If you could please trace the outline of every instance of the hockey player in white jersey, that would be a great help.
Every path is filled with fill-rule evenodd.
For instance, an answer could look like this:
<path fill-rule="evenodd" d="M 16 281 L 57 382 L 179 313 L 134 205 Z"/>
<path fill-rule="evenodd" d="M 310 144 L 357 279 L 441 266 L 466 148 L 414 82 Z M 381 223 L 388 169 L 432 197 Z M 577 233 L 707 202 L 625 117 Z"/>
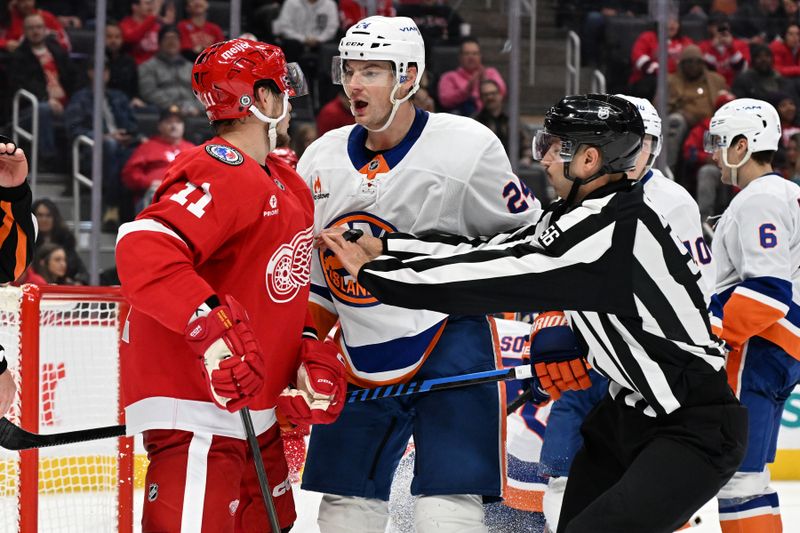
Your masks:
<path fill-rule="evenodd" d="M 500 140 L 488 129 L 469 118 L 418 111 L 411 100 L 425 69 L 424 43 L 414 22 L 408 18 L 368 17 L 350 28 L 341 40 L 333 68 L 334 81 L 342 83 L 357 124 L 329 132 L 306 149 L 298 165 L 298 173 L 307 180 L 315 200 L 315 233 L 334 226 L 346 226 L 374 236 L 396 231 L 483 234 L 514 228 L 535 221 L 541 204 L 514 174 Z M 483 502 L 503 497 L 505 411 L 501 386 L 484 385 L 427 395 L 347 404 L 338 422 L 328 427 L 316 426 L 312 431 L 302 487 L 323 494 L 318 521 L 322 533 L 382 533 L 387 525 L 389 492 L 395 468 L 413 434 L 416 451 L 415 474 L 411 489 L 416 498 L 416 532 L 484 533 Z M 495 347 L 493 320 L 484 316 L 449 316 L 435 312 L 404 309 L 380 303 L 351 277 L 330 251 L 313 257 L 311 311 L 323 334 L 339 319 L 340 325 L 335 337 L 348 365 L 351 384 L 372 386 L 493 369 L 502 363 Z"/>
<path fill-rule="evenodd" d="M 635 168 L 628 173 L 629 178 L 642 182 L 646 196 L 653 205 L 655 211 L 664 219 L 687 248 L 701 270 L 702 276 L 700 285 L 708 299 L 713 294 L 714 274 L 710 251 L 703 238 L 699 208 L 690 194 L 681 186 L 663 175 L 653 164 L 660 152 L 662 143 L 661 119 L 652 103 L 645 99 L 623 95 L 617 95 L 633 103 L 637 108 L 643 120 L 645 132 L 641 151 L 637 159 Z M 589 389 L 564 392 L 559 400 L 553 403 L 548 420 L 540 462 L 540 473 L 550 477 L 543 499 L 543 508 L 548 529 L 556 532 L 560 510 L 573 457 L 583 442 L 579 429 L 587 413 L 606 395 L 608 379 L 590 369 L 592 385 Z"/>
<path fill-rule="evenodd" d="M 783 403 L 800 379 L 800 271 L 800 187 L 773 171 L 772 159 L 782 137 L 777 111 L 767 102 L 751 99 L 737 99 L 721 107 L 712 117 L 705 144 L 722 173 L 722 182 L 741 188 L 719 220 L 712 245 L 716 269 L 716 294 L 711 308 L 721 319 L 721 337 L 730 347 L 726 366 L 731 387 L 749 411 L 749 435 L 746 455 L 738 471 L 718 495 L 722 533 L 777 533 L 782 530 L 777 493 L 771 487 L 767 464 L 774 461 Z"/>

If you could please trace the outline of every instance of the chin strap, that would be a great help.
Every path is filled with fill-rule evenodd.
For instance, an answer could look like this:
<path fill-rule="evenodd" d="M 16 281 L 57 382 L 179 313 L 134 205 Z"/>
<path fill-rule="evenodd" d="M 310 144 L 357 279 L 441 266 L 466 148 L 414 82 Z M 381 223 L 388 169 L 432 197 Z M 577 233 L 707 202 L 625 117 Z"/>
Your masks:
<path fill-rule="evenodd" d="M 289 95 L 287 93 L 283 93 L 283 108 L 279 117 L 275 118 L 268 117 L 261 112 L 254 104 L 248 109 L 256 118 L 269 125 L 268 135 L 269 143 L 268 152 L 272 152 L 277 146 L 277 125 L 286 117 L 288 110 Z"/>
<path fill-rule="evenodd" d="M 747 152 L 743 158 L 738 164 L 734 165 L 729 164 L 727 154 L 728 156 L 728 149 L 722 149 L 722 160 L 724 165 L 731 170 L 731 185 L 738 187 L 738 169 L 750 160 L 752 153 L 748 144 Z"/>
<path fill-rule="evenodd" d="M 404 98 L 400 99 L 396 99 L 396 93 L 401 87 L 401 83 L 396 83 L 390 96 L 390 101 L 392 104 L 392 109 L 387 120 L 386 121 L 383 126 L 377 129 L 372 129 L 365 126 L 365 129 L 372 132 L 381 132 L 386 130 L 391 124 L 400 105 L 408 100 L 418 90 L 418 86 L 414 86 Z M 351 103 L 351 112 L 355 115 L 354 110 Z"/>

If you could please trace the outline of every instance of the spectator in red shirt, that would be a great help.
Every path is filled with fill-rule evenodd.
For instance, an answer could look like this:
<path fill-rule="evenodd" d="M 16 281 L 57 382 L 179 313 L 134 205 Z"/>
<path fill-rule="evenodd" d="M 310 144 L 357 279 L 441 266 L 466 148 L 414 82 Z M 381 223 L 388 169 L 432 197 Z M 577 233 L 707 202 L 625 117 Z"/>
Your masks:
<path fill-rule="evenodd" d="M 133 194 L 137 212 L 146 206 L 142 199 L 152 198 L 152 194 L 160 183 L 168 167 L 181 152 L 195 146 L 184 139 L 184 121 L 176 105 L 163 111 L 159 117 L 158 128 L 159 133 L 146 141 L 137 148 L 125 165 L 122 171 L 122 182 Z"/>
<path fill-rule="evenodd" d="M 774 61 L 774 67 L 777 72 L 785 78 L 792 78 L 800 76 L 800 26 L 796 23 L 791 23 L 786 27 L 781 40 L 775 40 L 768 46 L 772 52 Z"/>
<path fill-rule="evenodd" d="M 45 10 L 37 9 L 35 0 L 16 0 L 9 3 L 10 13 L 10 18 L 7 29 L 3 32 L 0 31 L 0 47 L 9 52 L 13 52 L 19 45 L 24 33 L 24 20 L 28 15 L 37 14 L 41 16 L 48 31 L 54 35 L 59 44 L 68 52 L 71 48 L 69 39 L 63 27 L 56 16 Z"/>
<path fill-rule="evenodd" d="M 225 40 L 225 36 L 220 26 L 207 20 L 208 0 L 188 0 L 187 6 L 188 17 L 178 23 L 182 52 L 187 59 L 194 60 L 200 52 L 212 44 Z"/>
<path fill-rule="evenodd" d="M 506 85 L 500 73 L 494 67 L 485 67 L 482 63 L 480 46 L 476 38 L 467 37 L 462 40 L 459 58 L 460 65 L 458 69 L 446 72 L 441 77 L 438 84 L 438 91 L 439 101 L 444 110 L 450 112 L 466 116 L 470 116 L 481 110 L 483 105 L 480 98 L 480 83 L 485 80 L 493 80 L 497 85 L 503 98 L 506 93 Z"/>
<path fill-rule="evenodd" d="M 732 85 L 735 76 L 750 64 L 750 54 L 749 45 L 744 41 L 733 37 L 728 16 L 723 13 L 713 13 L 709 19 L 708 27 L 710 38 L 700 43 L 700 48 L 703 54 L 703 58 L 709 68 L 715 70 L 724 77 L 728 86 Z"/>
<path fill-rule="evenodd" d="M 345 31 L 351 26 L 368 16 L 364 2 L 360 2 L 356 0 L 339 0 L 338 6 L 340 21 L 340 28 Z M 396 13 L 392 0 L 377 0 L 377 11 L 375 15 L 391 17 L 395 17 Z"/>
<path fill-rule="evenodd" d="M 320 137 L 329 131 L 355 123 L 351 109 L 349 100 L 344 92 L 340 90 L 335 97 L 323 106 L 317 115 L 316 119 L 317 133 Z"/>
<path fill-rule="evenodd" d="M 629 82 L 632 87 L 631 94 L 645 98 L 652 99 L 655 94 L 656 84 L 656 76 L 659 68 L 658 57 L 658 37 L 655 31 L 649 30 L 640 34 L 633 46 L 631 54 L 631 65 L 632 69 Z M 692 39 L 680 33 L 680 23 L 677 17 L 677 13 L 672 13 L 668 22 L 668 48 L 667 52 L 668 64 L 668 73 L 675 73 L 681 53 L 685 47 L 693 43 Z"/>
<path fill-rule="evenodd" d="M 134 0 L 131 4 L 131 15 L 123 19 L 119 25 L 123 35 L 123 39 L 138 66 L 149 59 L 158 51 L 158 33 L 162 25 L 172 25 L 175 21 L 175 5 L 170 1 L 165 5 L 164 0 Z M 163 8 L 164 16 L 159 15 Z"/>

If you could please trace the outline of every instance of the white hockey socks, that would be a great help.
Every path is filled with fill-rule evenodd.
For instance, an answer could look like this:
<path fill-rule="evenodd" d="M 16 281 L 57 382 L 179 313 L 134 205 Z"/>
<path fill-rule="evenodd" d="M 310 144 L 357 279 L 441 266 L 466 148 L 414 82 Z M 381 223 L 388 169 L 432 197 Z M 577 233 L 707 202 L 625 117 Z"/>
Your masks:
<path fill-rule="evenodd" d="M 388 502 L 377 499 L 371 499 L 358 497 L 323 494 L 319 509 L 318 522 L 321 533 L 384 533 L 389 519 Z"/>
<path fill-rule="evenodd" d="M 484 512 L 482 498 L 477 495 L 441 495 L 437 496 L 421 496 L 417 498 L 415 505 L 415 533 L 488 533 L 488 529 L 484 524 Z"/>

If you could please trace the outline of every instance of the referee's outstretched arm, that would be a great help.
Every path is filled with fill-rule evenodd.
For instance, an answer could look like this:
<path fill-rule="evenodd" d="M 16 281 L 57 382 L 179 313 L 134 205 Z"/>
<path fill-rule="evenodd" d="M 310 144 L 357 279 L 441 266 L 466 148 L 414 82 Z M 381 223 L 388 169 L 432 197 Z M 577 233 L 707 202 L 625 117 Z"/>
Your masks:
<path fill-rule="evenodd" d="M 505 311 L 524 311 L 534 309 L 567 309 L 626 314 L 635 312 L 635 304 L 631 297 L 632 270 L 631 249 L 636 223 L 635 216 L 627 224 L 607 215 L 602 208 L 610 197 L 598 200 L 592 207 L 577 209 L 561 217 L 558 222 L 540 231 L 531 226 L 481 241 L 449 236 L 427 236 L 421 239 L 405 234 L 391 234 L 385 239 L 385 251 L 393 257 L 382 257 L 365 264 L 358 274 L 358 282 L 384 303 L 411 308 L 424 308 L 450 314 L 481 314 Z"/>

